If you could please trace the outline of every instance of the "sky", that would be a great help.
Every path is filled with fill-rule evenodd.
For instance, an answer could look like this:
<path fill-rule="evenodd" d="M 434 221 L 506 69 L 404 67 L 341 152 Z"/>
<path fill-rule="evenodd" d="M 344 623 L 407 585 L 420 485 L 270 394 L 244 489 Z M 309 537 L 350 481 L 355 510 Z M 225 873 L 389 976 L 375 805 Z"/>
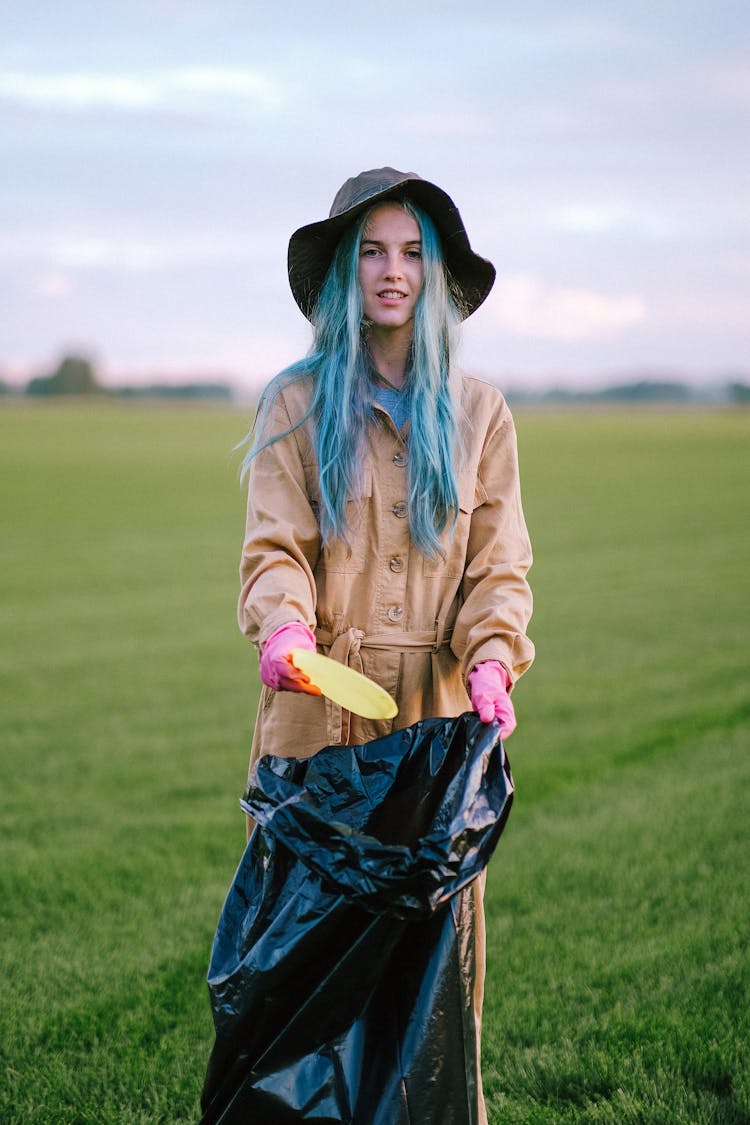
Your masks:
<path fill-rule="evenodd" d="M 0 376 L 13 383 L 51 371 L 66 352 L 89 355 L 105 383 L 228 379 L 241 388 L 256 389 L 310 346 L 310 329 L 291 297 L 286 276 L 287 239 L 297 227 L 325 217 L 340 183 L 363 169 L 387 165 L 417 173 L 446 189 L 461 210 L 474 250 L 495 262 L 498 278 L 489 299 L 464 325 L 462 366 L 513 387 L 591 386 L 633 377 L 677 377 L 707 384 L 750 372 L 750 7 L 745 0 L 524 1 L 412 0 L 401 5 L 235 0 L 130 0 L 126 3 L 0 0 Z"/>

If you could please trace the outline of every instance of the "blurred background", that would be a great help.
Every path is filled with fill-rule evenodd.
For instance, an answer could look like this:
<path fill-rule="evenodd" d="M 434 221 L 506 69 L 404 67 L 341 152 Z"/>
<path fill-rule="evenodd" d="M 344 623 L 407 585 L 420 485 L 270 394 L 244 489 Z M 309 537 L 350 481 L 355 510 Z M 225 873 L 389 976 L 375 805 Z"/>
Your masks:
<path fill-rule="evenodd" d="M 520 394 L 562 388 L 572 392 L 641 381 L 688 384 L 691 394 L 720 398 L 750 372 L 750 145 L 750 12 L 743 0 L 635 0 L 627 4 L 530 0 L 522 4 L 414 0 L 391 9 L 347 2 L 259 3 L 252 0 L 143 0 L 99 5 L 32 0 L 24 5 L 3 3 L 0 48 L 0 138 L 3 172 L 0 188 L 0 379 L 11 392 L 55 372 L 65 356 L 85 358 L 104 386 L 210 384 L 249 396 L 275 372 L 307 350 L 309 335 L 286 282 L 286 246 L 294 228 L 325 216 L 341 182 L 364 168 L 388 164 L 435 180 L 454 195 L 475 248 L 498 265 L 497 286 L 466 332 L 464 365 Z"/>

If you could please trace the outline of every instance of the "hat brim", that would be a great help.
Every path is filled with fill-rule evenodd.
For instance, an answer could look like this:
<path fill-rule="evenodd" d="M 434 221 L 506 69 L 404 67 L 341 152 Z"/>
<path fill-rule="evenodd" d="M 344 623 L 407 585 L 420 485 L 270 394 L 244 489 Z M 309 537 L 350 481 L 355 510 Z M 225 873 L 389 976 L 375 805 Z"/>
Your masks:
<path fill-rule="evenodd" d="M 299 228 L 291 237 L 288 252 L 288 276 L 294 298 L 304 315 L 311 320 L 338 242 L 345 231 L 362 213 L 379 203 L 406 198 L 412 200 L 430 215 L 440 235 L 445 263 L 457 299 L 462 320 L 472 314 L 485 300 L 494 283 L 496 272 L 492 263 L 472 250 L 460 213 L 450 197 L 438 186 L 420 178 L 406 177 L 334 216 Z"/>

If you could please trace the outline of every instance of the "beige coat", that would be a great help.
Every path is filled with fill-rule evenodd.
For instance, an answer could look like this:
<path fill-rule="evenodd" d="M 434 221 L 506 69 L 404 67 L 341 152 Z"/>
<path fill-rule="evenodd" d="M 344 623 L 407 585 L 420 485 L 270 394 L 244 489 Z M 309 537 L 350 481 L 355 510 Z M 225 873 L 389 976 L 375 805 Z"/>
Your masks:
<path fill-rule="evenodd" d="M 322 547 L 317 521 L 318 477 L 309 421 L 261 452 L 252 463 L 249 477 L 247 525 L 240 570 L 242 585 L 238 613 L 241 630 L 259 647 L 282 624 L 299 619 L 315 630 L 320 650 L 372 677 L 394 697 L 400 710 L 394 720 L 372 721 L 348 714 L 321 697 L 262 689 L 250 760 L 262 753 L 303 757 L 326 745 L 363 743 L 432 716 L 456 716 L 471 708 L 465 681 L 474 664 L 491 658 L 503 662 L 514 683 L 532 662 L 535 649 L 525 633 L 533 605 L 526 575 L 531 562 L 531 550 L 521 504 L 515 431 L 511 414 L 499 390 L 487 383 L 465 375 L 462 380 L 464 458 L 458 474 L 460 511 L 453 534 L 444 533 L 445 560 L 429 561 L 410 542 L 407 506 L 407 444 L 387 413 L 377 405 L 362 468 L 362 498 L 349 502 L 350 552 L 341 541 Z M 286 387 L 274 400 L 265 434 L 285 432 L 304 415 L 310 401 L 311 383 L 306 379 Z"/>

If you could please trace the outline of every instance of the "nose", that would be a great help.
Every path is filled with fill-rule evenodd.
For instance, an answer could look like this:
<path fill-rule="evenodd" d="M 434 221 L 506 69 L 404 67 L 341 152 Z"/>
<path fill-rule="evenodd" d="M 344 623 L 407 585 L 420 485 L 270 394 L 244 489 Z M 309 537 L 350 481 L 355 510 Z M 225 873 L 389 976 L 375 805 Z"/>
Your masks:
<path fill-rule="evenodd" d="M 394 252 L 387 255 L 386 268 L 385 276 L 390 279 L 394 279 L 402 277 L 401 272 L 399 258 L 397 252 Z"/>

